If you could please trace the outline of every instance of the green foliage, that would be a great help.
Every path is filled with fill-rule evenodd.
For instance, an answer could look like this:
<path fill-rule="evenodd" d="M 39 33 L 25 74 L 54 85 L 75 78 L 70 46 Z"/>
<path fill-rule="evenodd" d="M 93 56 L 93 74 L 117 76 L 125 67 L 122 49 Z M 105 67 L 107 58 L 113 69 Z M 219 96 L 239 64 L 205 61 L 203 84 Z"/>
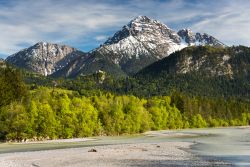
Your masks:
<path fill-rule="evenodd" d="M 89 96 L 98 95 L 102 92 L 110 92 L 121 95 L 132 95 L 146 98 L 154 96 L 169 96 L 173 91 L 178 91 L 190 96 L 198 96 L 216 98 L 220 97 L 227 98 L 233 97 L 243 99 L 250 99 L 250 65 L 250 48 L 242 46 L 221 48 L 208 46 L 202 46 L 198 47 L 188 47 L 165 58 L 150 65 L 133 76 L 127 77 L 118 77 L 121 75 L 111 75 L 107 72 L 104 76 L 100 76 L 100 73 L 95 73 L 91 75 L 80 75 L 74 79 L 56 79 L 57 87 L 65 89 L 77 91 L 80 95 Z M 46 78 L 36 75 L 27 73 L 25 76 L 25 81 L 29 84 L 31 88 L 35 88 L 39 85 L 49 86 L 53 86 L 52 78 Z M 183 73 L 178 64 L 186 65 L 184 63 L 191 58 L 190 71 Z M 222 67 L 222 62 L 226 54 L 230 59 Z M 197 69 L 196 65 L 200 63 L 200 67 Z M 174 100 L 178 100 L 176 95 Z M 213 71 L 217 72 L 216 76 Z"/>
<path fill-rule="evenodd" d="M 148 110 L 151 115 L 152 123 L 153 123 L 152 128 L 154 130 L 166 129 L 168 128 L 169 118 L 169 113 L 171 108 L 170 105 L 170 98 L 166 97 L 162 98 L 153 98 L 148 100 Z"/>
<path fill-rule="evenodd" d="M 207 123 L 206 122 L 202 117 L 200 114 L 196 114 L 198 115 L 194 115 L 192 118 L 191 124 L 192 122 L 191 127 L 194 128 L 202 128 L 207 127 Z"/>
<path fill-rule="evenodd" d="M 245 70 L 235 67 L 239 72 L 234 78 L 230 78 L 221 76 L 213 78 L 196 73 L 181 75 L 165 75 L 172 73 L 168 69 L 161 71 L 166 64 L 159 64 L 156 70 L 123 79 L 115 79 L 108 75 L 101 75 L 97 73 L 92 75 L 81 76 L 73 80 L 69 79 L 68 80 L 60 79 L 54 81 L 50 78 L 44 78 L 38 75 L 22 72 L 28 85 L 29 91 L 27 91 L 22 79 L 20 71 L 7 66 L 6 68 L 0 68 L 0 139 L 5 140 L 22 140 L 30 138 L 37 139 L 48 139 L 82 137 L 100 135 L 117 135 L 139 133 L 150 130 L 215 127 L 222 126 L 237 126 L 250 124 L 249 79 L 249 58 L 250 50 L 244 47 L 240 47 L 225 49 L 206 47 L 195 48 L 191 47 L 184 50 L 182 55 L 194 53 L 194 59 L 199 58 L 200 54 L 206 52 L 211 57 L 211 62 L 216 61 L 216 55 L 226 53 L 232 55 L 237 49 L 237 54 L 233 55 L 232 65 L 240 64 Z M 169 65 L 177 60 L 173 57 Z"/>
<path fill-rule="evenodd" d="M 98 117 L 98 112 L 95 108 L 91 102 L 91 100 L 85 97 L 80 98 L 73 98 L 71 104 L 71 110 L 73 114 L 74 112 L 75 129 L 74 136 L 83 137 L 97 135 L 99 135 L 101 131 L 101 125 L 100 121 Z"/>
<path fill-rule="evenodd" d="M 31 91 L 24 101 L 14 101 L 0 108 L 0 135 L 1 139 L 10 140 L 17 140 L 19 141 L 30 138 L 39 139 L 50 139 L 63 138 L 82 137 L 98 135 L 115 135 L 139 133 L 149 130 L 171 129 L 192 128 L 198 128 L 237 125 L 248 125 L 250 122 L 250 103 L 233 99 L 223 100 L 225 99 L 216 99 L 196 97 L 192 98 L 176 91 L 170 96 L 154 97 L 146 99 L 137 97 L 130 95 L 116 95 L 109 93 L 102 93 L 89 97 L 81 96 L 75 92 L 61 89 L 41 87 Z"/>
<path fill-rule="evenodd" d="M 227 97 L 233 97 L 249 99 L 250 97 L 250 79 L 249 75 L 250 71 L 250 48 L 241 46 L 224 48 L 219 48 L 208 46 L 202 46 L 198 47 L 188 47 L 146 67 L 134 76 L 134 80 L 127 91 L 128 92 L 138 96 L 144 96 L 169 95 L 175 89 L 191 96 Z M 231 58 L 226 62 L 227 66 L 221 66 L 220 63 L 223 62 L 223 57 L 226 55 Z M 184 67 L 188 69 L 188 72 L 182 73 Z M 190 65 L 185 65 L 188 60 L 192 61 Z M 213 74 L 217 72 L 217 76 Z M 199 68 L 195 66 L 198 64 Z"/>
<path fill-rule="evenodd" d="M 0 68 L 0 107 L 8 104 L 16 100 L 21 100 L 22 97 L 25 96 L 26 92 L 26 88 L 19 71 L 9 66 L 4 67 L 6 68 Z"/>
<path fill-rule="evenodd" d="M 6 139 L 9 140 L 15 139 L 19 140 L 28 136 L 27 132 L 29 123 L 28 116 L 27 112 L 26 112 L 24 107 L 22 104 L 14 102 L 9 105 L 4 107 L 1 109 L 0 118 L 0 132 L 5 135 Z"/>

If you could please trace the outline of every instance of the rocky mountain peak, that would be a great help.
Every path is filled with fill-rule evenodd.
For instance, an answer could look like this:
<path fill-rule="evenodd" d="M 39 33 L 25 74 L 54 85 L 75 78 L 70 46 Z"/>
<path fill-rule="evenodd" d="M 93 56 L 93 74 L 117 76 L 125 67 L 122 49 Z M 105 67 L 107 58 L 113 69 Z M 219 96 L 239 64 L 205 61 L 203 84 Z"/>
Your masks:
<path fill-rule="evenodd" d="M 196 37 L 195 39 L 195 34 L 193 34 L 193 32 L 189 29 L 183 29 L 179 30 L 177 34 L 183 39 L 181 40 L 185 40 L 183 41 L 189 44 L 195 43 Z"/>
<path fill-rule="evenodd" d="M 143 22 L 147 23 L 152 22 L 152 19 L 148 18 L 150 17 L 140 15 L 136 17 L 129 22 L 131 23 L 138 22 L 142 23 Z M 156 21 L 156 20 L 155 19 L 155 21 Z"/>
<path fill-rule="evenodd" d="M 217 39 L 212 36 L 205 33 L 196 33 L 195 35 L 196 43 L 199 45 L 207 45 L 219 47 L 226 47 L 226 45 L 221 42 Z"/>
<path fill-rule="evenodd" d="M 64 67 L 70 62 L 81 55 L 81 52 L 74 48 L 65 45 L 51 44 L 53 43 L 43 42 L 39 42 L 34 45 L 28 48 L 24 49 L 19 52 L 7 57 L 6 61 L 18 67 L 26 68 L 27 69 L 41 74 L 46 76 L 51 74 Z"/>
<path fill-rule="evenodd" d="M 152 63 L 169 55 L 174 52 L 182 49 L 189 46 L 198 45 L 225 46 L 221 42 L 217 40 L 213 37 L 206 34 L 197 33 L 195 34 L 189 29 L 182 29 L 177 33 L 166 25 L 156 20 L 150 18 L 146 16 L 138 16 L 132 20 L 126 25 L 122 27 L 122 29 L 118 31 L 102 45 L 94 51 L 102 55 L 105 55 L 109 57 L 111 61 L 117 65 L 123 70 L 127 73 L 134 73 L 146 66 Z"/>
<path fill-rule="evenodd" d="M 169 28 L 164 24 L 156 20 L 151 19 L 145 16 L 139 16 L 134 19 L 130 21 L 127 25 L 123 26 L 121 30 L 118 31 L 102 45 L 98 48 L 95 51 L 103 55 L 109 55 L 110 59 L 122 69 L 128 73 L 132 73 L 136 72 L 143 67 L 155 61 L 167 56 L 175 51 L 183 48 L 180 38 L 177 33 Z"/>
<path fill-rule="evenodd" d="M 163 24 L 156 20 L 150 18 L 146 16 L 139 16 L 135 18 L 128 23 L 126 27 L 128 27 L 134 30 L 139 31 L 144 31 L 151 26 L 157 26 L 155 25 L 166 27 L 167 29 L 167 26 Z"/>
<path fill-rule="evenodd" d="M 160 36 L 170 37 L 176 41 L 174 42 L 180 42 L 178 38 L 178 36 L 174 31 L 169 28 L 164 24 L 156 20 L 150 18 L 146 16 L 138 16 L 129 22 L 128 24 L 123 26 L 121 30 L 116 32 L 113 36 L 114 37 L 109 38 L 104 44 L 113 44 L 117 43 L 121 40 L 130 36 L 137 38 L 138 36 L 151 34 L 157 36 L 162 35 Z"/>
<path fill-rule="evenodd" d="M 197 45 L 195 46 L 203 45 L 201 46 L 207 45 L 219 47 L 223 47 L 227 46 L 212 36 L 205 33 L 199 33 L 199 32 L 194 34 L 190 29 L 180 29 L 177 34 L 179 35 L 183 42 L 187 43 L 189 47 L 190 46 Z"/>

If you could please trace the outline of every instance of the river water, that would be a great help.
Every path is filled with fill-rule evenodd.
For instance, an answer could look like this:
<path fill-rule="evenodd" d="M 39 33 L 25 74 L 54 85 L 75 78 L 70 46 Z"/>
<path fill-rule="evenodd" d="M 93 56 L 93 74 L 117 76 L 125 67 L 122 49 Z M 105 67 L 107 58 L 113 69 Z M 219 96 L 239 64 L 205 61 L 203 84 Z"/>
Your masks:
<path fill-rule="evenodd" d="M 213 129 L 197 130 L 193 132 L 203 133 L 207 133 L 212 134 L 205 137 L 201 137 L 193 139 L 198 143 L 192 147 L 192 151 L 201 155 L 212 156 L 219 157 L 219 158 L 224 160 L 230 162 L 236 166 L 250 166 L 250 128 L 223 128 L 219 129 Z"/>
<path fill-rule="evenodd" d="M 231 163 L 235 166 L 246 167 L 250 167 L 250 127 L 238 127 L 236 128 L 223 128 L 201 129 L 173 131 L 163 131 L 156 133 L 159 136 L 164 136 L 164 134 L 175 133 L 179 133 L 184 134 L 184 136 L 174 137 L 166 137 L 166 141 L 184 141 L 196 143 L 192 147 L 191 151 L 196 154 L 201 155 L 205 157 L 214 157 Z M 183 137 L 189 133 L 190 137 Z"/>
<path fill-rule="evenodd" d="M 107 145 L 129 143 L 156 143 L 169 141 L 170 142 L 176 141 L 191 142 L 195 144 L 191 147 L 191 152 L 200 155 L 205 158 L 217 158 L 227 162 L 229 162 L 236 166 L 244 166 L 242 167 L 250 166 L 250 127 L 236 127 L 232 128 L 219 128 L 197 129 L 178 130 L 170 131 L 163 131 L 149 132 L 143 135 L 124 136 L 108 137 L 96 137 L 97 140 L 93 141 L 83 142 L 57 143 L 43 144 L 0 144 L 0 153 L 16 152 L 25 151 L 31 151 L 51 149 L 69 148 L 76 147 L 94 146 L 101 145 Z"/>

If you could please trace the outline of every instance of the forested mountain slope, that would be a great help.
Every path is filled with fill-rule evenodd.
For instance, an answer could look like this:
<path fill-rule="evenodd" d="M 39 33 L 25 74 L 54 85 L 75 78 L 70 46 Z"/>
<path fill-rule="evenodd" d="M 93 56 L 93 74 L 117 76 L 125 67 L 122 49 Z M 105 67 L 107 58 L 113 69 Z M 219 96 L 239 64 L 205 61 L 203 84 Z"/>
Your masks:
<path fill-rule="evenodd" d="M 147 67 L 136 74 L 135 77 L 141 84 L 140 89 L 147 89 L 150 94 L 167 94 L 170 90 L 175 89 L 194 95 L 215 96 L 226 96 L 249 97 L 250 93 L 250 48 L 242 46 L 235 47 L 219 48 L 204 46 L 200 46 L 198 47 L 189 47 L 175 53 Z"/>

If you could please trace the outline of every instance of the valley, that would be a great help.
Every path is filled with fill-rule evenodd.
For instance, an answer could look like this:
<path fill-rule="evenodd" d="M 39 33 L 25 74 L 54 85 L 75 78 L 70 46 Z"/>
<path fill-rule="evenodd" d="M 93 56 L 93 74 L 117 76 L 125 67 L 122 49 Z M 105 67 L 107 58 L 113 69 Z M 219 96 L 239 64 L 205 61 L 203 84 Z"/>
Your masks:
<path fill-rule="evenodd" d="M 85 52 L 67 45 L 47 42 L 39 42 L 15 53 L 0 61 L 0 166 L 8 167 L 41 166 L 80 166 L 84 164 L 90 166 L 250 166 L 249 158 L 250 92 L 250 47 L 241 45 L 235 46 L 225 44 L 218 39 L 206 33 L 200 32 L 193 33 L 191 29 L 185 28 L 175 31 L 162 22 L 145 16 L 137 16 L 122 27 L 98 46 L 90 51 Z"/>

